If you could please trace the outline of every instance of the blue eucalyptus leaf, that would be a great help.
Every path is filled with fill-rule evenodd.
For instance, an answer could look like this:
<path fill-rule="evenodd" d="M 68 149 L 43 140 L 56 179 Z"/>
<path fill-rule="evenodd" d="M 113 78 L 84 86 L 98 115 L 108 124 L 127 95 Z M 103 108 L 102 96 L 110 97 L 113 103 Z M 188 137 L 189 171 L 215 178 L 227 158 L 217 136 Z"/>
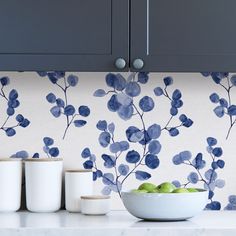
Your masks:
<path fill-rule="evenodd" d="M 231 82 L 233 86 L 236 86 L 236 75 L 232 75 L 230 79 Z"/>
<path fill-rule="evenodd" d="M 173 84 L 173 78 L 169 76 L 167 77 L 166 77 L 163 79 L 165 86 L 169 86 Z"/>
<path fill-rule="evenodd" d="M 190 183 L 195 184 L 199 181 L 199 177 L 197 173 L 195 172 L 191 172 L 188 176 L 187 178 Z"/>
<path fill-rule="evenodd" d="M 2 77 L 1 79 L 0 77 L 0 82 L 2 86 L 5 86 L 9 84 L 10 83 L 10 79 L 7 77 Z"/>
<path fill-rule="evenodd" d="M 30 122 L 28 119 L 24 118 L 24 119 L 21 123 L 20 121 L 20 126 L 24 128 L 27 128 L 25 127 L 29 126 Z"/>
<path fill-rule="evenodd" d="M 51 148 L 49 150 L 49 154 L 53 157 L 57 157 L 59 154 L 59 149 L 56 147 Z"/>
<path fill-rule="evenodd" d="M 55 106 L 51 108 L 50 111 L 53 116 L 57 118 L 61 115 L 61 110 L 59 106 Z"/>
<path fill-rule="evenodd" d="M 216 201 L 212 201 L 212 202 L 206 205 L 206 209 L 211 210 L 220 210 L 221 209 L 221 205 L 220 202 Z"/>
<path fill-rule="evenodd" d="M 163 95 L 163 89 L 159 87 L 156 87 L 154 90 L 154 94 L 157 96 L 159 96 Z"/>
<path fill-rule="evenodd" d="M 13 116 L 15 112 L 15 109 L 11 107 L 8 107 L 7 110 L 7 115 L 9 116 Z"/>
<path fill-rule="evenodd" d="M 112 112 L 114 112 L 118 111 L 121 106 L 122 105 L 118 102 L 117 97 L 117 95 L 113 94 L 115 95 L 112 95 L 107 104 L 108 109 Z"/>
<path fill-rule="evenodd" d="M 104 195 L 110 195 L 112 191 L 111 190 L 109 186 L 105 186 L 102 190 L 101 193 Z"/>
<path fill-rule="evenodd" d="M 9 100 L 8 103 L 8 107 L 15 108 L 17 108 L 20 104 L 19 100 Z"/>
<path fill-rule="evenodd" d="M 120 74 L 118 74 L 120 73 L 116 74 L 117 80 L 115 80 L 115 89 L 118 91 L 123 91 L 125 88 L 127 83 L 125 78 Z"/>
<path fill-rule="evenodd" d="M 105 120 L 99 120 L 97 123 L 96 127 L 98 130 L 105 131 L 107 128 L 107 121 Z"/>
<path fill-rule="evenodd" d="M 119 175 L 126 176 L 129 172 L 129 166 L 124 164 L 120 164 L 118 167 L 118 172 L 121 174 Z"/>
<path fill-rule="evenodd" d="M 114 88 L 115 88 L 116 84 L 118 80 L 118 79 L 116 75 L 112 73 L 108 73 L 106 76 L 106 78 L 105 78 L 107 86 Z"/>
<path fill-rule="evenodd" d="M 78 110 L 79 114 L 84 117 L 86 117 L 90 115 L 90 110 L 88 106 L 83 106 L 85 105 L 81 106 L 80 106 Z"/>
<path fill-rule="evenodd" d="M 107 168 L 112 168 L 116 165 L 115 158 L 109 155 L 105 154 L 104 154 L 101 156 L 104 161 L 104 166 Z"/>
<path fill-rule="evenodd" d="M 149 135 L 147 131 L 145 129 L 143 133 L 144 133 L 144 138 L 140 141 L 138 142 L 143 145 L 147 144 L 152 140 Z"/>
<path fill-rule="evenodd" d="M 141 91 L 140 85 L 136 82 L 132 81 L 128 83 L 125 89 L 125 93 L 129 96 L 131 97 L 135 97 L 139 95 L 140 95 Z"/>
<path fill-rule="evenodd" d="M 148 146 L 148 149 L 149 153 L 154 154 L 159 154 L 159 153 L 161 150 L 161 145 L 159 141 L 155 140 L 154 140 L 150 142 Z"/>
<path fill-rule="evenodd" d="M 82 158 L 89 158 L 91 156 L 91 152 L 89 148 L 84 148 L 81 154 Z"/>
<path fill-rule="evenodd" d="M 112 134 L 114 134 L 115 128 L 115 124 L 114 123 L 110 123 L 108 126 L 108 131 Z"/>
<path fill-rule="evenodd" d="M 176 188 L 180 188 L 181 187 L 181 183 L 177 180 L 173 180 L 175 181 L 172 181 L 172 183 Z"/>
<path fill-rule="evenodd" d="M 86 169 L 92 169 L 93 167 L 93 162 L 90 160 L 88 160 L 83 163 L 83 167 Z"/>
<path fill-rule="evenodd" d="M 183 126 L 187 128 L 191 127 L 193 125 L 193 121 L 189 118 L 187 120 L 183 122 Z"/>
<path fill-rule="evenodd" d="M 140 109 L 144 112 L 149 112 L 154 109 L 155 104 L 152 98 L 148 96 L 144 96 L 141 100 L 140 98 L 139 105 Z"/>
<path fill-rule="evenodd" d="M 212 150 L 212 154 L 216 157 L 218 157 L 222 156 L 223 152 L 222 148 L 218 147 L 217 147 Z"/>
<path fill-rule="evenodd" d="M 111 173 L 104 173 L 102 178 L 102 182 L 106 185 L 110 185 L 108 186 L 113 185 L 114 185 L 114 179 L 115 179 L 113 174 Z"/>
<path fill-rule="evenodd" d="M 126 161 L 129 163 L 135 164 L 136 163 L 140 160 L 140 155 L 137 151 L 133 150 L 131 151 L 129 151 L 126 156 Z"/>
<path fill-rule="evenodd" d="M 192 163 L 195 168 L 199 170 L 199 169 L 203 169 L 205 167 L 206 163 L 203 159 L 203 157 L 202 153 L 198 153 L 194 159 L 193 159 Z"/>
<path fill-rule="evenodd" d="M 138 82 L 142 84 L 146 84 L 147 83 L 149 79 L 149 75 L 148 74 L 150 73 L 146 72 L 139 72 L 138 75 Z"/>
<path fill-rule="evenodd" d="M 214 93 L 209 96 L 211 97 L 209 97 L 211 102 L 214 103 L 218 103 L 220 99 L 219 95 L 215 93 Z"/>
<path fill-rule="evenodd" d="M 11 128 L 7 128 L 5 131 L 5 132 L 8 137 L 11 137 L 15 135 L 16 133 L 15 129 Z"/>
<path fill-rule="evenodd" d="M 178 135 L 179 134 L 179 130 L 176 128 L 171 128 L 169 131 L 170 136 L 174 137 Z"/>
<path fill-rule="evenodd" d="M 117 101 L 123 106 L 128 106 L 132 105 L 133 101 L 133 99 L 129 96 L 123 93 L 119 93 L 118 95 L 117 93 Z"/>
<path fill-rule="evenodd" d="M 65 103 L 63 99 L 59 98 L 57 98 L 56 101 L 57 106 L 63 108 L 65 107 Z"/>
<path fill-rule="evenodd" d="M 161 126 L 157 124 L 154 124 L 150 126 L 147 130 L 147 132 L 150 138 L 153 139 L 158 139 L 160 137 L 161 133 Z"/>
<path fill-rule="evenodd" d="M 53 93 L 49 93 L 46 97 L 46 100 L 50 103 L 55 103 L 56 101 L 56 97 Z"/>
<path fill-rule="evenodd" d="M 205 178 L 208 180 L 215 181 L 217 178 L 217 172 L 216 174 L 215 170 L 210 169 L 206 171 L 205 174 Z"/>
<path fill-rule="evenodd" d="M 82 127 L 88 123 L 84 120 L 74 120 L 74 122 L 73 122 L 75 126 L 75 127 L 79 128 Z"/>
<path fill-rule="evenodd" d="M 93 95 L 93 96 L 98 97 L 104 97 L 106 94 L 105 90 L 101 89 L 99 89 L 95 91 Z"/>
<path fill-rule="evenodd" d="M 148 154 L 145 158 L 145 162 L 146 166 L 150 168 L 151 169 L 155 169 L 159 166 L 160 162 L 157 156 L 152 154 Z"/>
<path fill-rule="evenodd" d="M 109 148 L 112 153 L 116 153 L 121 151 L 120 144 L 119 142 L 115 142 L 111 144 Z"/>
<path fill-rule="evenodd" d="M 121 141 L 120 143 L 119 141 L 120 149 L 121 152 L 126 151 L 129 149 L 129 143 L 126 141 Z"/>
<path fill-rule="evenodd" d="M 178 153 L 177 155 L 176 155 L 172 158 L 172 162 L 176 165 L 179 165 L 183 163 L 184 162 Z"/>
<path fill-rule="evenodd" d="M 181 91 L 177 89 L 175 90 L 174 91 L 172 95 L 172 99 L 175 100 L 179 100 L 182 96 L 181 92 L 179 92 Z"/>
<path fill-rule="evenodd" d="M 223 167 L 224 169 L 225 163 L 223 160 L 217 160 L 217 162 L 216 162 L 218 167 L 222 169 Z"/>
<path fill-rule="evenodd" d="M 33 158 L 39 158 L 39 153 L 34 153 L 32 157 Z"/>
<path fill-rule="evenodd" d="M 105 148 L 106 147 L 110 144 L 111 137 L 110 133 L 106 132 L 102 132 L 99 136 L 99 142 L 101 146 Z"/>
<path fill-rule="evenodd" d="M 228 109 L 228 114 L 231 116 L 236 116 L 236 105 L 231 105 Z"/>
<path fill-rule="evenodd" d="M 133 115 L 134 110 L 132 105 L 128 106 L 121 106 L 118 111 L 118 114 L 120 118 L 126 121 L 130 119 Z"/>
<path fill-rule="evenodd" d="M 24 121 L 24 116 L 20 114 L 19 113 L 16 117 L 16 121 L 18 121 L 20 123 Z"/>
<path fill-rule="evenodd" d="M 46 146 L 50 146 L 54 144 L 54 140 L 52 138 L 48 137 L 44 137 L 43 140 L 43 141 L 45 145 Z"/>
<path fill-rule="evenodd" d="M 175 107 L 171 107 L 170 112 L 170 113 L 172 116 L 176 116 L 178 113 L 178 109 Z"/>
<path fill-rule="evenodd" d="M 12 89 L 9 94 L 8 98 L 10 99 L 8 100 L 16 100 L 18 97 L 18 92 L 14 89 Z"/>
<path fill-rule="evenodd" d="M 70 116 L 74 115 L 76 110 L 75 109 L 73 105 L 67 105 L 64 109 L 64 111 L 65 115 Z"/>
<path fill-rule="evenodd" d="M 190 151 L 183 151 L 179 153 L 180 157 L 183 161 L 187 161 L 191 159 L 192 155 Z"/>
<path fill-rule="evenodd" d="M 221 106 L 227 108 L 228 108 L 228 103 L 226 99 L 222 98 L 219 100 Z"/>
<path fill-rule="evenodd" d="M 151 174 L 148 173 L 143 171 L 136 171 L 135 174 L 136 179 L 141 180 L 139 181 L 143 181 L 147 180 L 151 178 Z"/>
<path fill-rule="evenodd" d="M 67 78 L 67 81 L 70 86 L 75 87 L 78 83 L 79 80 L 77 76 L 75 75 L 71 75 L 73 74 L 69 75 Z"/>
<path fill-rule="evenodd" d="M 208 137 L 207 140 L 208 145 L 211 147 L 216 145 L 217 144 L 217 140 L 216 139 L 212 137 Z"/>
<path fill-rule="evenodd" d="M 223 188 L 225 185 L 225 181 L 221 179 L 217 179 L 215 182 L 216 187 L 219 188 Z"/>
<path fill-rule="evenodd" d="M 186 115 L 185 114 L 181 114 L 179 117 L 179 120 L 183 123 L 187 121 L 188 119 Z"/>

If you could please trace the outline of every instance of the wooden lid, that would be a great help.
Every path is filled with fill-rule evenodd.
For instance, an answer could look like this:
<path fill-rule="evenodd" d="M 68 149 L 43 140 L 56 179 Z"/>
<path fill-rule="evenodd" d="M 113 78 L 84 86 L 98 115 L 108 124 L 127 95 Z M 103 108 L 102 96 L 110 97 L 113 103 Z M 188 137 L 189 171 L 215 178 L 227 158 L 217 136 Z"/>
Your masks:
<path fill-rule="evenodd" d="M 63 159 L 61 158 L 30 158 L 23 160 L 26 162 L 44 162 L 59 161 L 63 161 Z"/>
<path fill-rule="evenodd" d="M 88 195 L 86 196 L 81 196 L 81 199 L 92 200 L 99 200 L 106 199 L 110 199 L 110 196 L 102 195 Z"/>
<path fill-rule="evenodd" d="M 13 161 L 22 161 L 22 159 L 20 158 L 0 158 L 0 161 L 8 161 L 6 162 Z"/>
<path fill-rule="evenodd" d="M 85 173 L 92 172 L 92 169 L 68 169 L 64 171 L 67 173 Z"/>

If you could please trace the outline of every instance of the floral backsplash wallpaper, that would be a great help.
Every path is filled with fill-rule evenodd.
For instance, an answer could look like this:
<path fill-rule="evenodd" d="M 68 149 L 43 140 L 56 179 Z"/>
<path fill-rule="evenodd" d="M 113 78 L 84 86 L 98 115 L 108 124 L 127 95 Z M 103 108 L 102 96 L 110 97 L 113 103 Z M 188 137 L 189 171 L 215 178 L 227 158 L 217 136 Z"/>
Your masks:
<path fill-rule="evenodd" d="M 1 157 L 13 157 L 24 158 L 33 157 L 64 158 L 64 168 L 80 168 L 93 169 L 95 193 L 111 194 L 113 198 L 113 209 L 124 209 L 119 198 L 120 191 L 135 188 L 143 181 L 149 181 L 157 184 L 166 181 L 171 181 L 177 186 L 183 186 L 204 188 L 209 190 L 209 202 L 206 208 L 210 210 L 236 210 L 236 178 L 235 174 L 236 160 L 236 150 L 235 146 L 236 134 L 236 75 L 227 73 L 128 73 L 117 74 L 113 73 L 31 72 L 1 72 L 0 79 L 0 140 L 1 144 L 0 153 Z"/>

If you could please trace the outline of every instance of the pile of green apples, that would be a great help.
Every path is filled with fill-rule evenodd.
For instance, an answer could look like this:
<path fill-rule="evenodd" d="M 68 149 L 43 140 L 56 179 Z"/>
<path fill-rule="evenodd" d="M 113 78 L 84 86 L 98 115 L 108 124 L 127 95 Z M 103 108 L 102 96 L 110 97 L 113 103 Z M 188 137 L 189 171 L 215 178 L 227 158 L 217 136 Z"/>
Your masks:
<path fill-rule="evenodd" d="M 198 190 L 194 188 L 176 188 L 172 183 L 168 182 L 164 182 L 157 186 L 155 184 L 151 183 L 144 183 L 139 186 L 138 189 L 131 190 L 133 191 L 131 192 L 138 193 L 189 193 L 198 192 Z"/>

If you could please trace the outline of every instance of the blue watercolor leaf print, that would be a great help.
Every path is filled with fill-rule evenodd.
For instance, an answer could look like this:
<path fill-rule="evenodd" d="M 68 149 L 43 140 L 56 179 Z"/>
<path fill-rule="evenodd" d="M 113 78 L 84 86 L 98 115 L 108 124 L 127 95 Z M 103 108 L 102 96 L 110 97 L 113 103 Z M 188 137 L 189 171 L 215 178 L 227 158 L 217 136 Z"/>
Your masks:
<path fill-rule="evenodd" d="M 236 75 L 232 75 L 232 76 L 227 72 L 206 72 L 208 73 L 203 73 L 201 74 L 205 77 L 211 77 L 214 82 L 225 92 L 225 97 L 221 97 L 216 93 L 215 92 L 210 95 L 209 98 L 212 103 L 216 105 L 216 106 L 213 110 L 216 116 L 220 118 L 227 117 L 230 123 L 226 136 L 226 139 L 228 139 L 233 128 L 236 122 L 236 104 L 233 104 L 233 99 L 232 97 L 233 89 L 235 89 L 236 79 Z"/>
<path fill-rule="evenodd" d="M 99 168 L 96 156 L 92 154 L 89 147 L 84 148 L 81 155 L 84 160 L 83 164 L 85 169 L 93 169 L 93 178 L 96 182 L 100 177 L 105 186 L 102 190 L 102 193 L 108 195 L 113 192 L 117 192 L 121 197 L 121 191 L 124 184 L 129 177 L 134 176 L 138 180 L 144 181 L 151 178 L 151 174 L 143 170 L 139 170 L 139 167 L 145 167 L 149 170 L 153 170 L 158 168 L 160 164 L 160 160 L 158 156 L 161 151 L 162 146 L 158 139 L 159 139 L 164 131 L 171 136 L 177 136 L 182 128 L 188 128 L 193 125 L 193 121 L 186 115 L 181 113 L 179 117 L 176 116 L 183 106 L 182 94 L 179 89 L 173 89 L 172 94 L 168 91 L 169 86 L 173 84 L 173 77 L 165 77 L 163 80 L 164 86 L 162 89 L 160 86 L 154 89 L 154 96 L 148 95 L 142 96 L 142 86 L 150 81 L 149 73 L 143 72 L 138 73 L 131 73 L 126 80 L 121 74 L 108 73 L 104 79 L 109 89 L 99 88 L 92 94 L 97 98 L 101 98 L 108 97 L 107 102 L 107 108 L 110 112 L 114 112 L 124 121 L 135 119 L 140 121 L 141 126 L 137 127 L 133 125 L 126 127 L 125 130 L 116 127 L 114 123 L 110 123 L 105 120 L 99 120 L 96 125 L 99 132 L 98 142 L 102 148 L 107 149 L 100 157 L 103 162 L 103 166 L 110 171 L 106 173 Z M 159 124 L 147 124 L 145 117 L 147 113 L 151 113 L 156 108 L 154 98 L 162 96 L 169 102 L 172 109 L 169 120 L 165 121 L 163 127 Z M 120 132 L 125 131 L 126 140 L 117 140 L 115 134 L 116 130 Z M 189 159 L 188 154 L 184 153 L 180 155 L 183 161 Z M 171 125 L 175 118 L 177 121 L 177 125 Z M 132 146 L 137 145 L 137 149 Z"/>
<path fill-rule="evenodd" d="M 209 137 L 206 139 L 207 143 L 207 149 L 211 159 L 210 165 L 203 175 L 203 169 L 208 166 L 205 164 L 210 162 L 204 161 L 202 153 L 198 153 L 191 162 L 192 154 L 188 151 L 184 151 L 180 153 L 175 155 L 172 160 L 175 165 L 179 165 L 183 164 L 188 166 L 193 169 L 187 177 L 187 183 L 181 184 L 178 180 L 177 185 L 182 187 L 186 187 L 190 184 L 195 185 L 202 182 L 204 188 L 209 191 L 209 197 L 208 195 L 209 202 L 206 206 L 206 209 L 211 210 L 221 210 L 221 203 L 217 201 L 213 201 L 214 194 L 215 188 L 223 188 L 225 185 L 225 181 L 218 178 L 218 173 L 219 169 L 224 169 L 225 162 L 218 158 L 223 155 L 223 151 L 221 147 L 212 148 L 214 146 L 217 144 L 217 140 L 213 137 Z"/>
<path fill-rule="evenodd" d="M 148 173 L 144 171 L 136 171 L 135 174 L 136 179 L 143 181 L 147 180 L 151 178 L 151 175 Z"/>
<path fill-rule="evenodd" d="M 75 75 L 70 73 L 67 77 L 65 72 L 55 71 L 51 72 L 37 72 L 40 77 L 47 77 L 51 83 L 55 85 L 62 93 L 64 97 L 63 98 L 59 97 L 57 97 L 54 93 L 50 93 L 46 96 L 46 100 L 52 105 L 50 112 L 55 118 L 58 118 L 65 115 L 66 121 L 64 132 L 62 138 L 65 139 L 67 133 L 72 124 L 76 127 L 80 128 L 87 124 L 87 121 L 83 120 L 77 120 L 75 119 L 79 116 L 86 117 L 90 115 L 90 108 L 85 105 L 80 106 L 78 107 L 72 104 L 69 104 L 68 95 L 68 91 L 72 88 L 77 86 L 79 81 L 79 78 Z"/>
<path fill-rule="evenodd" d="M 54 140 L 50 137 L 44 137 L 43 140 L 43 145 L 44 143 L 43 150 L 45 154 L 46 152 L 47 157 L 50 158 L 54 158 L 58 156 L 60 152 L 58 147 L 52 147 L 53 143 L 54 145 Z M 27 151 L 23 150 L 21 151 L 19 151 L 12 155 L 11 154 L 11 158 L 19 158 L 24 159 L 29 158 L 30 156 Z M 35 152 L 31 157 L 34 158 L 39 158 L 40 156 L 38 152 Z"/>
<path fill-rule="evenodd" d="M 2 115 L 4 118 L 2 125 L 0 125 L 0 131 L 2 131 L 9 137 L 13 137 L 16 133 L 17 128 L 20 127 L 25 128 L 29 126 L 30 125 L 30 121 L 21 114 L 16 114 L 17 109 L 20 105 L 20 101 L 18 100 L 19 96 L 17 90 L 13 89 L 12 88 L 7 96 L 6 87 L 10 85 L 10 79 L 7 77 L 2 77 L 0 80 L 1 87 L 0 90 L 0 97 L 6 105 L 6 115 L 5 117 Z M 16 123 L 12 125 L 8 125 L 11 120 L 13 122 L 14 119 Z M 15 118 L 13 117 L 15 114 Z"/>

